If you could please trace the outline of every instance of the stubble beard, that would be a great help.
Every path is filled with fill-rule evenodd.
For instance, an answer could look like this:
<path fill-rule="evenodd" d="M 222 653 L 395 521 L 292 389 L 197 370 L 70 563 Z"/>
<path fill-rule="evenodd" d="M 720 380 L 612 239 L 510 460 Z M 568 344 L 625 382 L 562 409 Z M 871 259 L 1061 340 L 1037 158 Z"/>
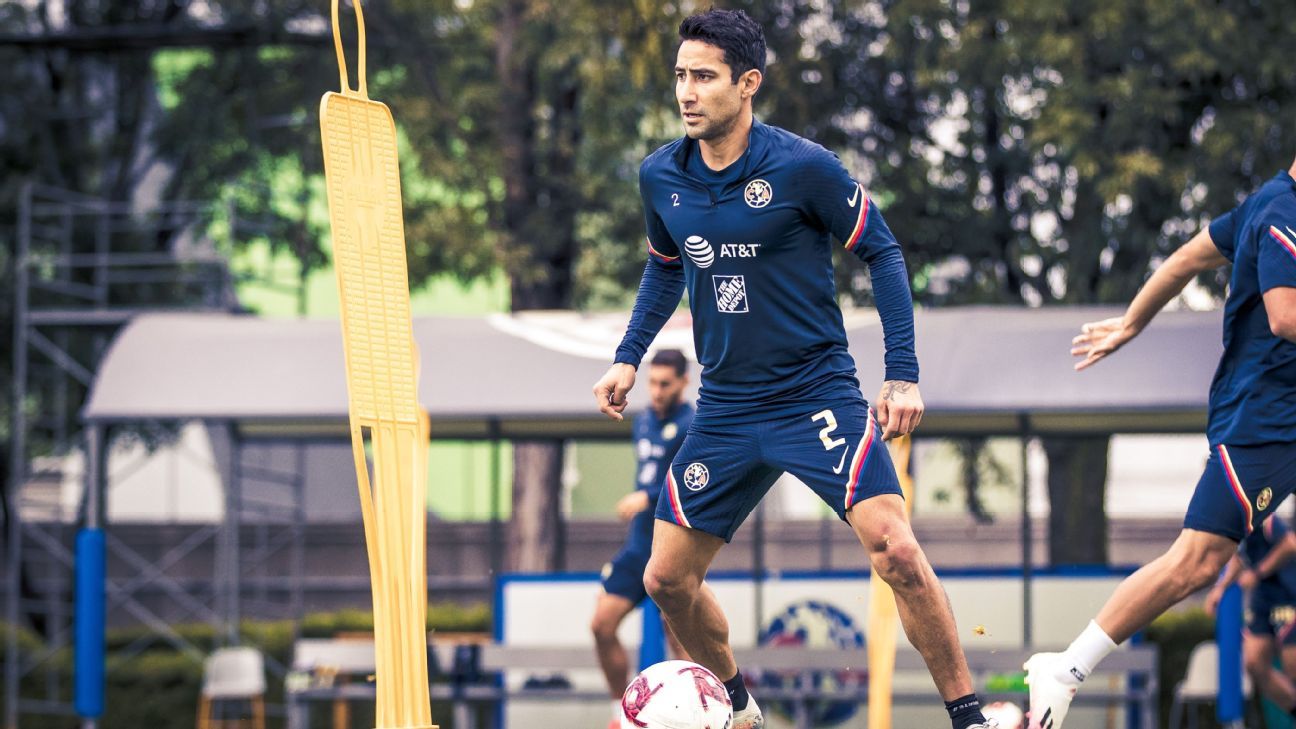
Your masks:
<path fill-rule="evenodd" d="M 716 120 L 709 124 L 705 124 L 692 128 L 686 127 L 686 136 L 696 141 L 711 141 L 725 137 L 734 129 L 740 115 L 736 113 L 727 118 Z"/>

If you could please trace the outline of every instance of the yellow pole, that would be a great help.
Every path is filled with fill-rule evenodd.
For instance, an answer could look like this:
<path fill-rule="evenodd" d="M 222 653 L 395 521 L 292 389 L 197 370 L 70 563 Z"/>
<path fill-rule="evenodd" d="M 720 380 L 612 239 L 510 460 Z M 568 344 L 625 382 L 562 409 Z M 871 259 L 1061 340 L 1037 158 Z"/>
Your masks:
<path fill-rule="evenodd" d="M 376 663 L 376 724 L 379 729 L 436 729 L 432 726 L 426 656 L 426 495 L 428 421 L 417 399 L 418 355 L 412 331 L 395 124 L 387 106 L 367 98 L 365 24 L 360 0 L 354 0 L 358 30 L 358 90 L 349 87 L 338 18 L 338 0 L 332 0 L 333 29 L 342 93 L 327 92 L 321 100 L 320 119 L 335 268 L 339 290 L 353 451 L 372 582 Z M 366 455 L 367 444 L 373 460 L 372 479 Z"/>
<path fill-rule="evenodd" d="M 870 578 L 870 593 L 868 613 L 868 658 L 869 664 L 868 729 L 892 729 L 892 691 L 899 618 L 893 590 L 874 571 Z M 912 444 L 909 436 L 903 436 L 890 441 L 891 454 L 905 499 L 906 511 L 912 510 L 913 484 L 909 469 Z"/>

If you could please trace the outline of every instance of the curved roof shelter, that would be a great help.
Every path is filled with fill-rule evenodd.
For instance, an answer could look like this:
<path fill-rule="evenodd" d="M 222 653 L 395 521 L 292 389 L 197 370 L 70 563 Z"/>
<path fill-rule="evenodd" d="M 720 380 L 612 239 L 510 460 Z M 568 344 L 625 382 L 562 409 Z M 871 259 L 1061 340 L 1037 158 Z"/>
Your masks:
<path fill-rule="evenodd" d="M 1220 312 L 1166 312 L 1120 354 L 1083 373 L 1074 373 L 1068 345 L 1081 323 L 1118 314 L 1116 309 L 1088 307 L 1046 308 L 969 307 L 918 311 L 915 319 L 926 414 L 921 431 L 925 435 L 1020 433 L 1195 432 L 1204 429 L 1207 390 L 1221 349 Z M 340 328 L 336 320 L 263 319 L 247 315 L 168 313 L 139 316 L 122 331 L 103 360 L 83 415 L 86 421 L 106 424 L 146 420 L 218 420 L 235 422 L 245 435 L 345 436 L 347 407 Z M 609 421 L 595 410 L 590 386 L 606 370 L 627 315 L 539 312 L 509 316 L 417 318 L 413 325 L 422 356 L 420 396 L 432 419 L 434 438 L 624 437 L 629 425 Z M 847 315 L 848 335 L 866 398 L 874 397 L 883 377 L 881 328 L 873 311 Z M 657 344 L 693 350 L 686 311 L 669 322 Z M 631 394 L 631 409 L 647 401 L 637 390 Z"/>

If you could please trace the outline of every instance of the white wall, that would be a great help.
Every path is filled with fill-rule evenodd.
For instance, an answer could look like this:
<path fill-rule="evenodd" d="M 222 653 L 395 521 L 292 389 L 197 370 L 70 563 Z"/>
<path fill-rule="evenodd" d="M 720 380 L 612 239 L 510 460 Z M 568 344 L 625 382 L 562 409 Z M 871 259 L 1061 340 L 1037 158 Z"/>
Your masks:
<path fill-rule="evenodd" d="M 502 605 L 495 606 L 502 618 L 502 639 L 509 645 L 592 647 L 588 629 L 599 585 L 594 579 L 506 582 L 502 589 Z M 813 599 L 828 604 L 849 617 L 855 629 L 866 634 L 869 591 L 867 578 L 822 576 L 809 579 L 771 579 L 764 584 L 762 615 L 755 615 L 755 585 L 746 578 L 708 580 L 726 610 L 734 647 L 754 647 L 758 630 L 791 605 Z M 1021 580 L 1010 577 L 951 577 L 941 579 L 952 603 L 964 647 L 980 649 L 1022 647 L 1023 610 Z M 1033 583 L 1035 644 L 1045 648 L 1065 646 L 1084 626 L 1119 582 L 1120 575 L 1089 577 L 1040 577 Z M 543 726 L 603 726 L 612 712 L 608 702 L 512 702 L 506 710 L 506 727 Z M 931 706 L 896 706 L 895 726 L 942 726 L 948 721 L 926 673 L 896 675 L 895 687 L 932 691 Z M 1124 710 L 1078 707 L 1067 718 L 1070 729 L 1093 729 L 1123 726 Z M 578 689 L 599 690 L 605 687 L 600 674 L 592 669 L 567 675 Z M 637 646 L 640 627 L 638 611 L 622 625 L 621 639 L 629 647 Z M 854 717 L 836 726 L 851 729 L 866 729 L 865 710 L 861 707 Z M 768 711 L 769 729 L 783 729 L 793 725 Z M 520 670 L 507 677 L 511 685 L 519 685 L 528 677 Z M 911 646 L 899 630 L 896 643 L 902 650 Z"/>

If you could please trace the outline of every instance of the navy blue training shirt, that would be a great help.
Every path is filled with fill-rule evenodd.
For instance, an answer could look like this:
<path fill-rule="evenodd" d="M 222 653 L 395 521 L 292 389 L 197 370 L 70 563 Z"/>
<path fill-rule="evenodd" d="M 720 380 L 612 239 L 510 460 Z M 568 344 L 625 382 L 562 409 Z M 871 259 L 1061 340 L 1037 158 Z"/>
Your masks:
<path fill-rule="evenodd" d="M 1220 444 L 1241 446 L 1296 442 L 1296 344 L 1272 334 L 1262 294 L 1277 286 L 1296 287 L 1296 182 L 1285 170 L 1270 180 L 1235 209 L 1213 221 L 1208 230 L 1213 243 L 1233 265 L 1229 291 L 1225 306 L 1223 333 L 1224 350 L 1210 390 L 1208 437 L 1212 447 Z"/>
<path fill-rule="evenodd" d="M 667 470 L 683 442 L 694 415 L 694 407 L 685 401 L 676 404 L 666 418 L 659 418 L 655 409 L 650 407 L 635 418 L 632 429 L 637 461 L 636 488 L 647 492 L 652 506 L 656 505 Z M 651 508 L 644 512 L 651 516 L 653 512 Z"/>
<path fill-rule="evenodd" d="M 1291 533 L 1291 528 L 1281 517 L 1271 516 L 1262 523 L 1261 528 L 1253 531 L 1242 542 L 1239 549 L 1245 560 L 1253 570 Z M 1257 591 L 1262 598 L 1275 602 L 1287 603 L 1296 598 L 1296 559 L 1289 559 L 1280 566 L 1270 575 L 1260 580 L 1257 586 Z"/>
<path fill-rule="evenodd" d="M 912 301 L 901 249 L 876 207 L 835 156 L 819 145 L 784 130 L 755 121 L 745 154 L 719 173 L 704 168 L 697 142 L 684 137 L 657 150 L 645 160 L 639 172 L 650 254 L 627 331 L 614 361 L 638 366 L 644 352 L 677 305 L 686 286 L 689 293 L 696 353 L 702 368 L 697 421 L 752 422 L 861 396 L 835 290 L 830 243 L 834 238 L 868 264 L 884 333 L 886 379 L 918 382 L 919 370 L 914 350 Z"/>

